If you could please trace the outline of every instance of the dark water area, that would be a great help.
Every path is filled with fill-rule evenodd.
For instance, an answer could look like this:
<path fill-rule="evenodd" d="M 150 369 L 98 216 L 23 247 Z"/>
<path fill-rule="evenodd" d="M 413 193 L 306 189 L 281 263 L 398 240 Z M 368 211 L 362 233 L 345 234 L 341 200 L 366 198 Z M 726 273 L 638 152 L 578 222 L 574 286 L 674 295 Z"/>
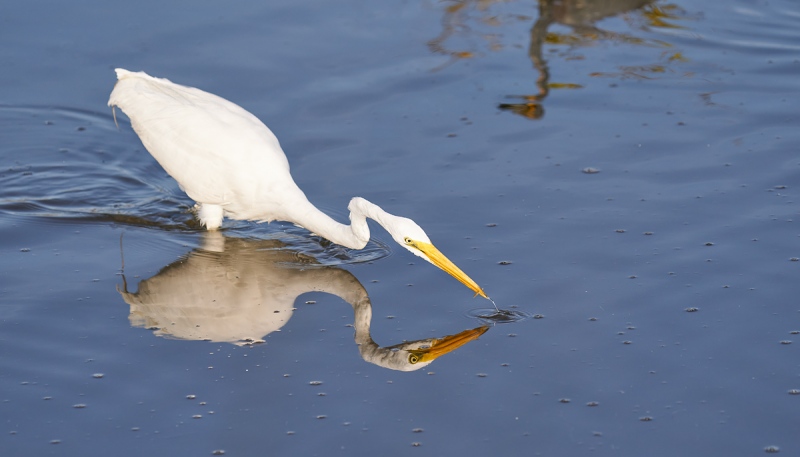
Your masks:
<path fill-rule="evenodd" d="M 0 5 L 0 282 L 0 449 L 3 455 L 357 455 L 800 455 L 800 281 L 800 129 L 800 7 L 794 2 L 586 2 L 454 1 L 388 4 L 310 1 L 292 2 L 31 2 Z M 407 252 L 377 225 L 365 251 L 344 249 L 291 224 L 226 221 L 221 232 L 207 233 L 192 216 L 193 203 L 145 150 L 124 115 L 106 107 L 116 67 L 141 70 L 226 97 L 260 117 L 282 141 L 296 181 L 315 205 L 344 222 L 350 197 L 361 196 L 422 225 L 437 247 L 481 285 L 502 312 L 433 266 Z"/>

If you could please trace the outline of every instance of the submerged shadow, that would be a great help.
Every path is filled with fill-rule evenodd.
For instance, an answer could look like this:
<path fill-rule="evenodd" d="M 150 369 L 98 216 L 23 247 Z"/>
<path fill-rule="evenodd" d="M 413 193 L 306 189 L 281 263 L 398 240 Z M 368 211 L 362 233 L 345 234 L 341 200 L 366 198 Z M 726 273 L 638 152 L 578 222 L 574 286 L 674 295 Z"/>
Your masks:
<path fill-rule="evenodd" d="M 619 72 L 612 73 L 592 72 L 590 76 L 648 79 L 666 72 L 668 64 L 687 60 L 679 51 L 668 51 L 672 46 L 663 40 L 642 38 L 631 33 L 623 33 L 605 29 L 596 24 L 611 17 L 622 17 L 633 28 L 642 30 L 680 28 L 675 22 L 682 14 L 680 7 L 667 1 L 649 0 L 538 0 L 538 18 L 530 28 L 527 53 L 536 74 L 534 93 L 506 96 L 514 102 L 498 103 L 497 108 L 530 119 L 541 119 L 545 112 L 543 102 L 553 89 L 579 89 L 584 86 L 575 83 L 551 81 L 550 69 L 545 54 L 545 46 L 557 46 L 571 50 L 555 54 L 567 60 L 583 60 L 584 56 L 572 54 L 575 49 L 588 49 L 604 41 L 614 43 L 646 46 L 656 49 L 660 62 L 654 65 L 619 66 Z M 521 21 L 529 22 L 533 19 L 523 14 L 502 12 L 509 2 L 494 0 L 443 0 L 442 32 L 426 44 L 434 54 L 450 56 L 450 60 L 444 66 L 475 57 L 481 52 L 474 51 L 474 44 L 459 48 L 459 39 L 471 43 L 485 41 L 489 51 L 501 50 L 509 44 L 502 42 L 503 34 L 496 31 L 509 22 Z M 560 31 L 567 27 L 568 32 L 550 31 L 556 25 Z"/>
<path fill-rule="evenodd" d="M 355 340 L 362 358 L 369 363 L 394 370 L 413 371 L 426 366 L 436 359 L 479 337 L 489 329 L 488 325 L 465 330 L 457 334 L 414 341 L 383 347 L 374 342 L 370 333 L 372 306 L 365 288 L 350 272 L 340 268 L 321 265 L 312 257 L 287 248 L 285 244 L 277 240 L 257 240 L 226 237 L 218 232 L 205 232 L 202 246 L 162 269 L 154 276 L 138 283 L 138 292 L 130 293 L 123 275 L 123 286 L 118 289 L 123 299 L 130 307 L 129 321 L 133 326 L 150 329 L 158 336 L 187 340 L 203 340 L 244 345 L 262 343 L 265 336 L 282 328 L 292 316 L 297 298 L 306 292 L 324 292 L 338 296 L 351 305 L 354 311 Z"/>
<path fill-rule="evenodd" d="M 640 9 L 654 2 L 656 0 L 608 0 L 593 2 L 587 2 L 580 0 L 539 0 L 539 17 L 531 28 L 528 55 L 538 75 L 536 82 L 536 94 L 509 96 L 509 98 L 518 98 L 522 101 L 515 103 L 500 103 L 497 108 L 531 119 L 539 119 L 544 115 L 543 100 L 549 95 L 550 89 L 578 89 L 581 85 L 565 83 L 551 83 L 549 67 L 543 53 L 545 44 L 565 44 L 586 46 L 590 43 L 601 40 L 608 40 L 624 42 L 637 42 L 631 37 L 599 28 L 594 24 L 603 19 Z M 574 32 L 568 36 L 561 36 L 549 33 L 548 29 L 553 23 L 570 27 Z"/>

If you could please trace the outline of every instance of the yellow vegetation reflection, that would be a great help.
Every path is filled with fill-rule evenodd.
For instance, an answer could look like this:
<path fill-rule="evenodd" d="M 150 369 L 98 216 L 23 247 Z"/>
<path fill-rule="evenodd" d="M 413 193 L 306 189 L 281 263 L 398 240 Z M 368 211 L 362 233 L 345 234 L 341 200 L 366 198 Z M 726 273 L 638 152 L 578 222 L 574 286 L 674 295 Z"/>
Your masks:
<path fill-rule="evenodd" d="M 526 4 L 512 0 L 444 0 L 441 33 L 427 43 L 432 52 L 451 57 L 447 65 L 480 56 L 484 49 L 491 52 L 519 44 L 503 43 L 502 27 L 521 22 L 533 23 L 529 34 L 528 55 L 537 73 L 535 92 L 525 95 L 508 95 L 518 102 L 498 104 L 499 108 L 533 120 L 544 116 L 543 100 L 555 89 L 581 89 L 581 84 L 551 81 L 550 71 L 543 53 L 545 45 L 552 46 L 553 55 L 569 60 L 581 60 L 585 58 L 578 50 L 592 47 L 602 41 L 651 47 L 657 51 L 658 64 L 619 66 L 617 72 L 593 72 L 588 75 L 595 77 L 633 78 L 649 79 L 669 71 L 670 65 L 688 60 L 680 51 L 673 49 L 671 44 L 663 40 L 647 39 L 636 36 L 633 32 L 655 29 L 681 29 L 678 21 L 686 18 L 686 14 L 679 6 L 653 0 L 538 0 L 538 18 L 512 11 L 525 9 Z M 620 16 L 631 29 L 632 33 L 621 33 L 602 29 L 596 25 L 600 20 Z M 568 27 L 570 32 L 558 32 L 549 30 L 555 24 Z"/>
<path fill-rule="evenodd" d="M 366 361 L 392 370 L 411 371 L 427 366 L 434 360 L 476 339 L 488 330 L 488 325 L 468 329 L 456 334 L 381 347 L 371 338 L 372 305 L 364 287 L 351 273 L 340 268 L 317 265 L 315 259 L 285 248 L 284 244 L 276 240 L 251 240 L 226 237 L 218 232 L 206 232 L 203 246 L 164 268 L 156 275 L 140 282 L 136 293 L 128 292 L 125 281 L 119 292 L 130 307 L 129 320 L 133 326 L 146 328 L 163 337 L 188 340 L 203 340 L 243 345 L 261 343 L 266 335 L 279 330 L 287 323 L 295 311 L 294 305 L 299 295 L 309 292 L 326 292 L 340 297 L 354 308 L 355 340 L 362 358 Z"/>

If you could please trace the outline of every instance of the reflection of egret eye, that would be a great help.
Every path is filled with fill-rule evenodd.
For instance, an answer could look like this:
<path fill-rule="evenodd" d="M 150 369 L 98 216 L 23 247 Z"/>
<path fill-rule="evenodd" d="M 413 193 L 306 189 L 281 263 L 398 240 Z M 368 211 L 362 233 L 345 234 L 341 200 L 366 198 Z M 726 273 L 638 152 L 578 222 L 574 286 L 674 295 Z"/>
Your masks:
<path fill-rule="evenodd" d="M 411 353 L 410 355 L 409 353 L 408 362 L 411 364 L 415 364 L 419 362 L 420 358 L 417 354 Z"/>

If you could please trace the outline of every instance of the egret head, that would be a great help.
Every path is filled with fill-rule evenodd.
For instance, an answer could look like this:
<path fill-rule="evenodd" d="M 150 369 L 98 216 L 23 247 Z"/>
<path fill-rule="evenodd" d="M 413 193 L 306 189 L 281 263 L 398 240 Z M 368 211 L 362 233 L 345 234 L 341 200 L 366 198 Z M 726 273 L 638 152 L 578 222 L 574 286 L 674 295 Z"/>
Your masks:
<path fill-rule="evenodd" d="M 385 218 L 382 224 L 396 242 L 416 255 L 435 265 L 460 281 L 478 295 L 488 299 L 484 291 L 468 276 L 434 246 L 422 228 L 411 219 L 395 216 Z"/>

